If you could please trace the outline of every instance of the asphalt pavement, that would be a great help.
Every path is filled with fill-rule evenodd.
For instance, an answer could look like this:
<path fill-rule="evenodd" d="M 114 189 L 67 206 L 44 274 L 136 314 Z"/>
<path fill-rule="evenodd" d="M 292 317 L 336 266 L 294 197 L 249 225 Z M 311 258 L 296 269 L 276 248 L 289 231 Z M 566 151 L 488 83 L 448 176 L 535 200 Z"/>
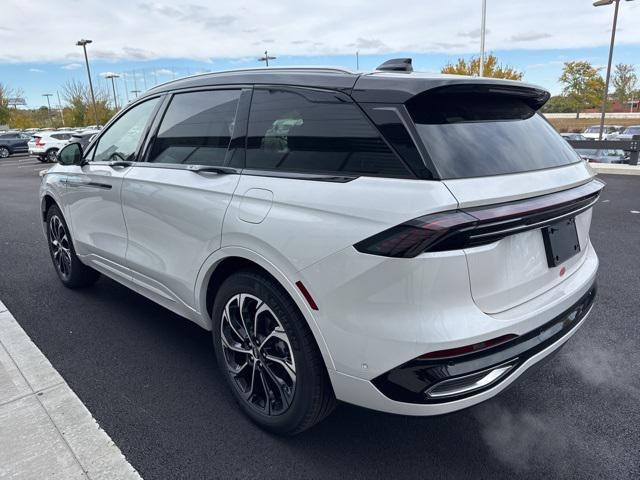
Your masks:
<path fill-rule="evenodd" d="M 259 430 L 241 414 L 216 367 L 209 333 L 103 276 L 92 288 L 74 292 L 61 286 L 51 265 L 43 235 L 37 196 L 41 164 L 25 156 L 0 160 L 0 298 L 144 479 L 201 478 L 542 478 L 640 478 L 640 204 L 640 176 L 600 176 L 609 184 L 595 208 L 591 238 L 600 256 L 599 294 L 591 317 L 554 359 L 490 401 L 457 413 L 431 418 L 404 417 L 379 413 L 344 404 L 318 426 L 294 438 L 279 438 Z"/>

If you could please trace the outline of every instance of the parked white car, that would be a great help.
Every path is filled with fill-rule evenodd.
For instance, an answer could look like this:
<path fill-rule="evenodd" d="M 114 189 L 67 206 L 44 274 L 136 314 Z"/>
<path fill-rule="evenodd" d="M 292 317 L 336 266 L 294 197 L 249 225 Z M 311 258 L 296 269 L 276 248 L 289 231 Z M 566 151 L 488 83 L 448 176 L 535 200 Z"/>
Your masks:
<path fill-rule="evenodd" d="M 37 156 L 41 162 L 55 162 L 58 151 L 68 144 L 73 132 L 71 131 L 42 131 L 33 135 L 28 143 L 29 154 Z"/>
<path fill-rule="evenodd" d="M 624 126 L 614 125 L 605 125 L 603 132 L 603 140 L 610 140 L 615 138 L 618 134 L 624 130 Z M 599 140 L 600 125 L 594 125 L 586 128 L 582 135 L 589 140 Z"/>
<path fill-rule="evenodd" d="M 388 70 L 362 74 L 339 70 L 274 68 L 201 75 L 159 85 L 125 107 L 84 150 L 76 143 L 69 144 L 43 178 L 40 193 L 43 226 L 54 268 L 63 285 L 74 289 L 94 284 L 102 273 L 211 331 L 219 369 L 243 412 L 264 429 L 285 434 L 299 433 L 328 415 L 338 400 L 382 411 L 408 415 L 438 415 L 469 407 L 499 394 L 528 369 L 561 347 L 583 324 L 593 306 L 598 259 L 589 238 L 592 209 L 603 187 L 591 169 L 539 113 L 550 93 L 529 84 L 496 79 L 411 73 L 409 60 L 395 60 Z M 555 389 L 544 375 L 526 388 Z"/>
<path fill-rule="evenodd" d="M 632 140 L 634 136 L 640 136 L 640 125 L 635 125 L 627 127 L 622 133 L 620 133 L 617 137 L 618 140 Z"/>

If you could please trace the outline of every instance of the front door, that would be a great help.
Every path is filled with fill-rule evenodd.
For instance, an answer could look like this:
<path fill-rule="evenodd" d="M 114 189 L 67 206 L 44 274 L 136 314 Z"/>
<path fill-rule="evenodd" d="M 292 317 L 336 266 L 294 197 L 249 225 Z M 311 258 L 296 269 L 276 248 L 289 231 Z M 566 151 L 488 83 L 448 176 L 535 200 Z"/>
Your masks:
<path fill-rule="evenodd" d="M 85 157 L 85 165 L 69 167 L 66 179 L 65 200 L 67 218 L 73 235 L 76 252 L 84 261 L 100 270 L 105 270 L 120 275 L 128 276 L 125 266 L 125 259 L 127 244 L 127 233 L 121 206 L 121 195 L 123 178 L 135 163 L 139 146 L 148 123 L 160 98 L 154 98 L 135 105 L 117 119 L 101 136 Z"/>

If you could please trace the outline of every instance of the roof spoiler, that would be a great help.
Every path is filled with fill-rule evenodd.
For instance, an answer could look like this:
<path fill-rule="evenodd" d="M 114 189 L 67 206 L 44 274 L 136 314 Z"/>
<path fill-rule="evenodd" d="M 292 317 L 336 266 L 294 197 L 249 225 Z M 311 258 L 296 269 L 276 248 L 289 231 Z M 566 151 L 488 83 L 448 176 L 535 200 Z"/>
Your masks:
<path fill-rule="evenodd" d="M 413 71 L 412 62 L 412 58 L 397 58 L 395 59 L 391 59 L 378 66 L 376 70 L 380 71 L 384 71 L 405 72 L 409 73 Z"/>

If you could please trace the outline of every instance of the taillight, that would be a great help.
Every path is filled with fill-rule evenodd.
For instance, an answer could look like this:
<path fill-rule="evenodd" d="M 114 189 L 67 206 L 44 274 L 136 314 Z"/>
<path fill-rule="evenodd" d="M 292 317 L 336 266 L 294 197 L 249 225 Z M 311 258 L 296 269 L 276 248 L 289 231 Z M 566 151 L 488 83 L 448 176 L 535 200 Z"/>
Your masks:
<path fill-rule="evenodd" d="M 363 253 L 393 257 L 411 258 L 427 250 L 437 243 L 443 242 L 452 231 L 465 227 L 473 227 L 477 222 L 475 218 L 461 211 L 456 210 L 428 215 L 411 220 L 368 238 L 354 245 L 357 250 Z"/>
<path fill-rule="evenodd" d="M 362 253 L 399 258 L 412 258 L 424 252 L 434 252 L 456 250 L 492 243 L 510 235 L 528 230 L 542 228 L 567 215 L 576 215 L 592 206 L 596 202 L 604 184 L 596 180 L 581 186 L 546 195 L 513 202 L 462 210 L 455 210 L 422 216 L 383 231 L 355 244 L 354 248 Z"/>
<path fill-rule="evenodd" d="M 42 146 L 46 145 L 40 140 L 42 140 L 41 137 L 35 137 L 35 142 L 36 146 Z"/>
<path fill-rule="evenodd" d="M 477 352 L 491 348 L 505 343 L 517 337 L 515 334 L 508 334 L 499 337 L 474 344 L 455 348 L 436 351 L 427 353 L 418 357 L 418 359 L 423 359 L 428 360 L 455 357 Z"/>

